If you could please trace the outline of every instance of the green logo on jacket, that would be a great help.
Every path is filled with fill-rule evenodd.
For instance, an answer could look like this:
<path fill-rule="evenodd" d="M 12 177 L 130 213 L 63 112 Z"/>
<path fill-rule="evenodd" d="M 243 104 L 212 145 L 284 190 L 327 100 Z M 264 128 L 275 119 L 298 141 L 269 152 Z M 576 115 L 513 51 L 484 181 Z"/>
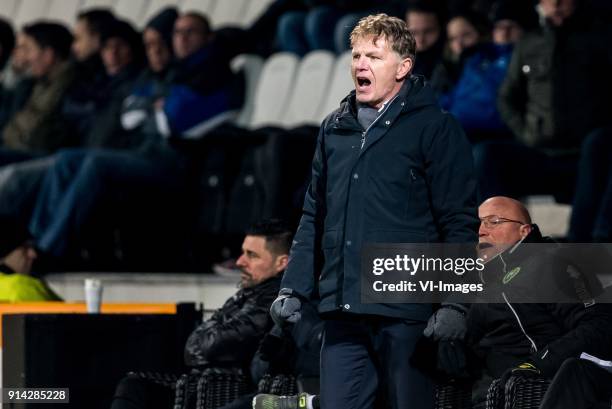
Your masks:
<path fill-rule="evenodd" d="M 519 267 L 515 267 L 515 268 L 511 270 L 504 276 L 502 282 L 504 283 L 502 284 L 507 284 L 509 282 L 520 272 L 521 268 Z"/>

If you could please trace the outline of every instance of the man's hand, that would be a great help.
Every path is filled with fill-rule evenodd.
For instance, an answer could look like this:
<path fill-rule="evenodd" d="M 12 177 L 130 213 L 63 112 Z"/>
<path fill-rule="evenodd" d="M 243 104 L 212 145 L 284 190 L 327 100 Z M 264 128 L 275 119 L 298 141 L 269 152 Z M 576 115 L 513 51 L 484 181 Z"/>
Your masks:
<path fill-rule="evenodd" d="M 270 310 L 270 314 L 273 320 L 278 326 L 282 327 L 289 323 L 297 323 L 301 317 L 301 300 L 295 295 L 291 289 L 283 288 L 280 291 L 278 296 L 271 306 Z"/>
<path fill-rule="evenodd" d="M 466 317 L 466 308 L 459 304 L 443 304 L 430 318 L 427 326 L 424 331 L 424 336 L 431 338 L 435 341 L 463 341 L 467 332 Z"/>

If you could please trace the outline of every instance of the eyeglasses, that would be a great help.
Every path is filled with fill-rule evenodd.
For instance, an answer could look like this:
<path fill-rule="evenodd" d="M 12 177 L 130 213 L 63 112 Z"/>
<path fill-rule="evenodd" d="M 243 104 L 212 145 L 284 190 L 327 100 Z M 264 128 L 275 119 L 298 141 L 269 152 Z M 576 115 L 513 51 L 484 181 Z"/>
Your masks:
<path fill-rule="evenodd" d="M 514 220 L 501 217 L 495 215 L 491 215 L 480 219 L 481 223 L 485 228 L 489 229 L 493 229 L 504 223 L 517 223 L 521 225 L 529 224 L 516 220 Z"/>

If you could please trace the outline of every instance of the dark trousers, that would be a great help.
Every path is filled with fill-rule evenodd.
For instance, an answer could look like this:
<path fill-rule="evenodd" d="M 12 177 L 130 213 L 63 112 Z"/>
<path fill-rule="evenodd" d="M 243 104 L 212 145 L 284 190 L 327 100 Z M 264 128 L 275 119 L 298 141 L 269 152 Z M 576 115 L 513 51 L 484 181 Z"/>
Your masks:
<path fill-rule="evenodd" d="M 433 385 L 428 378 L 409 363 L 416 344 L 424 329 L 426 323 L 417 323 L 405 320 L 367 317 L 347 320 L 333 319 L 325 321 L 324 336 L 321 352 L 321 408 L 326 409 L 372 409 L 376 400 L 383 403 L 383 407 L 393 409 L 433 409 Z"/>
<path fill-rule="evenodd" d="M 612 399 L 612 373 L 601 368 L 592 362 L 580 359 L 570 358 L 565 361 L 555 376 L 541 403 L 540 409 L 580 409 L 603 408 L 610 408 Z"/>

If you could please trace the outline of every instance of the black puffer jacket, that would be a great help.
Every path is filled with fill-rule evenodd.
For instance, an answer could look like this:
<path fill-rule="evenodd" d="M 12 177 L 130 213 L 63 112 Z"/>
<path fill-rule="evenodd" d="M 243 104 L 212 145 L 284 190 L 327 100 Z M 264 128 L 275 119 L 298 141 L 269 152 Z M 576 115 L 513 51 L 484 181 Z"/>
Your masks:
<path fill-rule="evenodd" d="M 242 289 L 229 299 L 225 303 L 210 319 L 200 325 L 189 337 L 185 347 L 184 356 L 186 365 L 193 367 L 213 366 L 223 366 L 247 369 L 265 333 L 271 329 L 272 323 L 269 313 L 269 309 L 279 290 L 280 277 L 278 276 L 250 288 Z"/>
<path fill-rule="evenodd" d="M 612 352 L 612 311 L 610 304 L 556 303 L 512 303 L 512 297 L 518 295 L 512 292 L 511 286 L 499 286 L 504 288 L 505 299 L 498 303 L 472 305 L 468 315 L 468 344 L 488 373 L 494 377 L 500 377 L 505 370 L 526 361 L 531 361 L 547 376 L 552 377 L 566 358 L 579 357 L 582 352 L 587 352 L 596 356 L 609 359 Z M 520 284 L 521 277 L 537 274 L 539 282 L 550 283 L 548 275 L 552 270 L 548 268 L 553 262 L 557 267 L 563 263 L 562 258 L 552 259 L 553 254 L 539 254 L 532 251 L 533 247 L 524 246 L 528 243 L 541 243 L 545 241 L 536 228 L 514 251 L 503 253 L 503 262 L 496 263 L 493 259 L 484 272 L 489 274 L 487 281 L 493 279 L 502 280 L 511 271 L 520 266 L 520 273 L 507 284 Z M 498 267 L 500 271 L 494 271 Z"/>

